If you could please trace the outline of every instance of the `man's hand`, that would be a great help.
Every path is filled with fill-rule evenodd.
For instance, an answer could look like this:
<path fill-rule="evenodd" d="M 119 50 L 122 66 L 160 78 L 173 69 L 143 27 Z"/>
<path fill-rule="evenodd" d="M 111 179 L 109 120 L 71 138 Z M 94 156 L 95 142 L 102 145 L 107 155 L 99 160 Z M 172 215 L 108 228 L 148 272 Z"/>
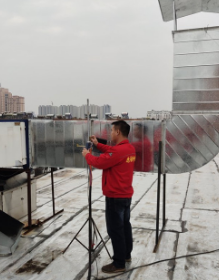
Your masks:
<path fill-rule="evenodd" d="M 90 153 L 86 148 L 83 148 L 82 154 L 84 158 L 85 157 L 86 157 L 87 154 Z"/>
<path fill-rule="evenodd" d="M 91 143 L 92 141 L 95 146 L 98 144 L 98 141 L 95 135 L 93 135 L 90 137 Z"/>

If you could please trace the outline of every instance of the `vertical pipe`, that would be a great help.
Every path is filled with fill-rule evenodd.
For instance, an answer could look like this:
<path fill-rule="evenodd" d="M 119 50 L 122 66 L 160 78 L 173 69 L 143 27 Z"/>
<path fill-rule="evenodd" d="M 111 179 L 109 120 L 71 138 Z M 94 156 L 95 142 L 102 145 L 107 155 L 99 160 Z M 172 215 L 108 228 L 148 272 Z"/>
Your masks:
<path fill-rule="evenodd" d="M 52 196 L 53 210 L 53 215 L 55 215 L 55 203 L 54 188 L 54 182 L 53 173 L 54 169 L 52 167 L 51 170 L 51 177 L 52 191 Z"/>
<path fill-rule="evenodd" d="M 90 280 L 91 276 L 91 259 L 92 243 L 92 216 L 91 201 L 92 201 L 91 196 L 91 185 L 89 185 L 89 219 L 88 217 L 89 225 L 88 223 L 89 227 L 89 263 L 88 276 L 88 280 Z"/>
<path fill-rule="evenodd" d="M 160 204 L 160 186 L 161 170 L 161 159 L 162 147 L 162 143 L 163 142 L 159 141 L 159 149 L 158 166 L 158 176 L 157 193 L 157 207 L 156 224 L 156 233 L 155 242 L 156 246 L 158 244 L 159 236 L 159 220 Z"/>
<path fill-rule="evenodd" d="M 173 0 L 173 15 L 174 27 L 174 31 L 177 31 L 177 20 L 176 11 L 175 0 Z"/>
<path fill-rule="evenodd" d="M 91 200 L 91 183 L 90 178 L 88 178 L 89 196 L 89 210 L 88 225 L 89 229 L 88 233 L 89 247 L 89 261 L 88 274 L 88 278 L 86 279 L 90 280 L 91 276 L 91 260 L 92 242 L 92 217 Z M 87 99 L 87 118 L 88 136 L 88 142 L 89 140 L 90 134 L 90 130 L 89 113 L 89 99 Z M 88 169 L 90 168 L 88 165 Z"/>
<path fill-rule="evenodd" d="M 90 114 L 89 109 L 89 99 L 87 99 L 87 122 L 88 136 L 88 140 L 86 141 L 89 141 L 90 133 L 90 129 L 89 116 L 89 112 Z"/>
<path fill-rule="evenodd" d="M 30 228 L 32 225 L 31 209 L 31 176 L 30 169 L 29 169 L 26 171 L 27 175 L 27 194 L 28 202 L 27 200 L 28 204 L 28 227 Z"/>
<path fill-rule="evenodd" d="M 161 129 L 162 133 L 161 137 L 162 145 L 161 160 L 161 173 L 164 174 L 165 172 L 165 152 L 166 136 L 166 122 L 164 119 L 161 124 Z"/>
<path fill-rule="evenodd" d="M 163 227 L 165 226 L 166 214 L 166 174 L 163 174 Z"/>

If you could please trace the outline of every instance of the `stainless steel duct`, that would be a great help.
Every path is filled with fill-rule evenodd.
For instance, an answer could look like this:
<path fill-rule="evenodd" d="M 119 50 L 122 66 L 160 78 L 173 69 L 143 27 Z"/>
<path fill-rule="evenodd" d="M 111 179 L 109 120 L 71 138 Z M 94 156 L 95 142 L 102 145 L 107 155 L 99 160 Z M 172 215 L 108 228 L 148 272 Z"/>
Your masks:
<path fill-rule="evenodd" d="M 206 164 L 215 157 L 219 151 L 219 115 L 203 114 L 182 114 L 173 116 L 173 118 L 163 123 L 160 121 L 128 121 L 131 127 L 129 138 L 130 143 L 135 147 L 137 156 L 135 171 L 152 172 L 157 172 L 157 167 L 158 143 L 162 140 L 166 140 L 164 154 L 163 172 L 171 174 L 177 174 L 186 172 L 190 172 L 201 167 Z M 32 166 L 37 167 L 86 167 L 86 163 L 81 154 L 81 152 L 87 141 L 87 121 L 75 121 L 31 120 L 33 141 L 31 145 L 32 147 Z M 110 137 L 111 121 L 106 121 L 91 121 L 91 133 L 101 138 L 106 139 L 110 146 Z M 98 152 L 93 153 L 98 157 Z"/>
<path fill-rule="evenodd" d="M 173 111 L 214 111 L 219 110 L 219 27 L 214 27 L 210 28 L 205 28 L 190 30 L 185 30 L 173 32 L 174 46 L 174 57 L 173 80 L 173 100 L 172 107 Z"/>
<path fill-rule="evenodd" d="M 189 115 L 183 114 L 185 115 L 175 115 L 171 120 L 167 121 L 166 126 L 166 173 L 172 173 L 170 174 L 179 173 L 190 172 L 201 167 L 210 161 L 218 154 L 219 150 L 219 115 L 213 115 L 209 114 L 199 115 L 197 114 Z"/>
<path fill-rule="evenodd" d="M 88 139 L 87 127 L 87 121 L 73 121 L 69 120 L 64 121 L 44 120 L 31 120 L 30 125 L 32 134 L 30 146 L 31 148 L 31 165 L 34 167 L 87 167 L 86 162 L 81 154 L 83 147 L 85 146 Z M 158 143 L 164 134 L 164 128 L 161 121 L 128 121 L 131 127 L 129 138 L 129 141 L 132 143 L 136 150 L 137 158 L 135 169 L 135 171 L 153 172 L 157 170 L 157 165 Z M 91 133 L 102 139 L 106 139 L 109 145 L 111 145 L 110 141 L 111 121 L 95 121 L 91 121 Z M 98 155 L 97 151 L 93 154 Z"/>

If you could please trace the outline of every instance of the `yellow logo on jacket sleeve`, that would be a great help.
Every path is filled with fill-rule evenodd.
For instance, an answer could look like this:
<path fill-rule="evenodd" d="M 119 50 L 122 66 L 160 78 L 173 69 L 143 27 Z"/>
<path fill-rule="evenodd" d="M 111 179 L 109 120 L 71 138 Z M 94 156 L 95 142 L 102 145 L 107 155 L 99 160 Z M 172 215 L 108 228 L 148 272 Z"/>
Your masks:
<path fill-rule="evenodd" d="M 136 156 L 129 156 L 131 157 L 127 157 L 126 162 L 126 163 L 135 162 L 136 158 Z"/>

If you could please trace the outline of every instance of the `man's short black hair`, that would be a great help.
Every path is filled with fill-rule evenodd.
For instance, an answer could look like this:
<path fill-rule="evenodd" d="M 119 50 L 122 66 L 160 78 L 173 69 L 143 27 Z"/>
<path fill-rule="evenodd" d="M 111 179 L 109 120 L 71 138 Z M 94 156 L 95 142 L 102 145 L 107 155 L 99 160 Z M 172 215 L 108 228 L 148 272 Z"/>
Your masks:
<path fill-rule="evenodd" d="M 130 130 L 130 125 L 124 121 L 122 120 L 118 120 L 120 121 L 116 121 L 110 124 L 113 125 L 114 125 L 116 129 L 119 129 L 124 137 L 128 137 Z"/>

